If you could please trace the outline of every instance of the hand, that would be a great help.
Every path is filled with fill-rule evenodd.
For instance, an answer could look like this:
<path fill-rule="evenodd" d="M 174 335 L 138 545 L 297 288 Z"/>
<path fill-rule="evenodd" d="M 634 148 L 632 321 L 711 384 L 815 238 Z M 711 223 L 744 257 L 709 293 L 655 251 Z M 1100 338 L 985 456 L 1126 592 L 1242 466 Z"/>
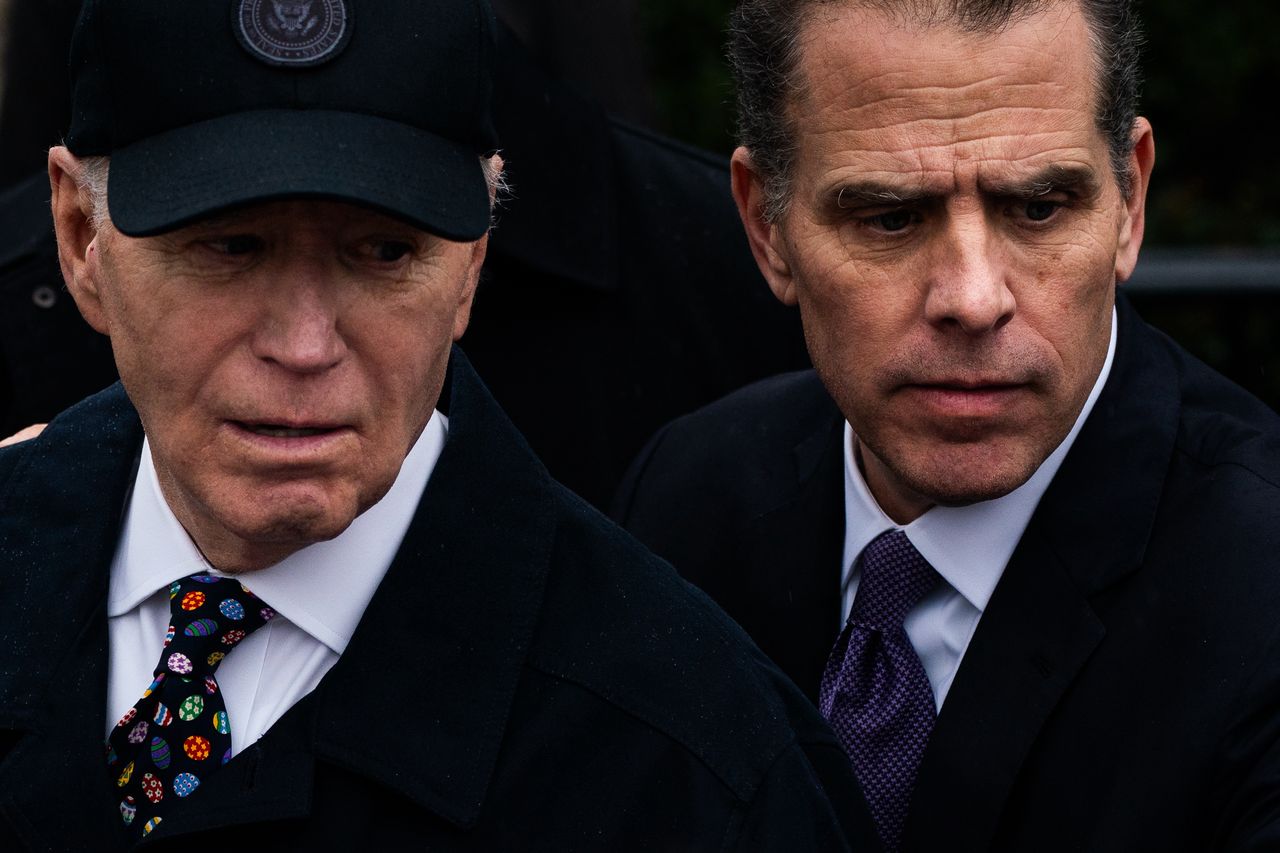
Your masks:
<path fill-rule="evenodd" d="M 29 426 L 6 438 L 0 440 L 0 447 L 6 446 L 30 439 L 34 438 L 40 434 L 47 425 L 42 423 Z"/>

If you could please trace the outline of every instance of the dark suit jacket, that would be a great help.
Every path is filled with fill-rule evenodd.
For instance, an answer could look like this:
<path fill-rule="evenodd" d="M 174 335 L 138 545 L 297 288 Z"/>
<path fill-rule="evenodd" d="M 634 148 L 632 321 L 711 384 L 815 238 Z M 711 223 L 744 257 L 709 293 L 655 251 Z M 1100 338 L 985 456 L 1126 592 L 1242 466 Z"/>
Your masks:
<path fill-rule="evenodd" d="M 1280 849 L 1280 418 L 1142 323 L 1122 298 L 1117 358 L 1105 389 L 1026 530 L 985 612 L 955 678 L 923 761 L 904 840 L 905 851 L 1179 851 Z M 615 508 L 626 526 L 724 606 L 812 698 L 838 627 L 843 519 L 842 417 L 812 372 L 762 382 L 675 423 L 657 437 L 634 467 Z"/>
<path fill-rule="evenodd" d="M 314 692 L 289 711 L 259 742 L 240 753 L 147 840 L 145 848 L 289 850 L 600 850 L 845 849 L 841 823 L 827 796 L 839 803 L 851 834 L 867 830 L 847 762 L 816 712 L 709 601 L 626 535 L 550 479 L 455 350 L 449 383 L 450 435 L 405 540 L 341 659 Z M 106 581 L 142 437 L 137 417 L 118 385 L 61 415 L 39 439 L 0 452 L 0 850 L 90 851 L 114 847 L 119 806 L 103 763 L 107 646 Z"/>

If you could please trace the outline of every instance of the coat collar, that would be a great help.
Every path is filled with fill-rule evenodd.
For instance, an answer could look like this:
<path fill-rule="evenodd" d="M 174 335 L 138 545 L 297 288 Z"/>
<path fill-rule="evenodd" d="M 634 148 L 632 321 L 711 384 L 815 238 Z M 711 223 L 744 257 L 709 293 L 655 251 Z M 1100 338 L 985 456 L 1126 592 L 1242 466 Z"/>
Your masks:
<path fill-rule="evenodd" d="M 470 826 L 477 821 L 494 768 L 514 694 L 539 618 L 556 525 L 550 477 L 482 385 L 457 348 L 451 363 L 448 441 L 398 555 L 360 623 L 348 649 L 317 692 L 316 755 L 380 780 L 457 825 Z M 388 725 L 368 726 L 370 707 L 386 709 Z M 401 667 L 419 675 L 415 680 L 396 676 Z M 388 737 L 387 732 L 408 732 L 409 737 Z"/>
<path fill-rule="evenodd" d="M 779 467 L 769 472 L 770 484 L 764 490 L 774 499 L 746 525 L 738 550 L 739 573 L 734 576 L 722 602 L 760 647 L 816 705 L 820 683 L 828 652 L 840 628 L 840 563 L 844 532 L 843 419 L 813 373 L 809 375 L 814 387 L 805 404 L 815 407 L 811 417 L 799 419 L 814 425 L 779 457 Z"/>
<path fill-rule="evenodd" d="M 1120 325 L 1116 363 L 1102 394 L 1019 543 L 968 648 L 924 756 L 903 843 L 903 850 L 988 850 L 1016 778 L 1046 719 L 1107 632 L 1090 599 L 1139 568 L 1155 517 L 1176 434 L 1179 413 L 1176 368 L 1166 350 L 1153 344 L 1153 335 L 1121 295 L 1117 303 Z"/>
<path fill-rule="evenodd" d="M 370 778 L 461 827 L 476 824 L 490 784 L 517 684 L 538 621 L 555 528 L 555 510 L 549 476 L 455 348 L 446 380 L 449 438 L 401 548 L 344 653 L 314 693 L 290 710 L 258 744 L 245 750 L 202 787 L 200 807 L 152 833 L 155 841 L 220 825 L 307 815 L 316 761 L 327 762 Z M 106 579 L 141 434 L 135 414 L 118 387 L 86 417 L 55 422 L 3 485 L 6 512 L 0 524 L 0 552 L 6 555 L 7 583 L 18 584 L 30 594 L 5 594 L 0 636 L 23 666 L 0 669 L 0 729 L 12 729 L 16 743 L 0 770 L 0 810 L 34 846 L 48 847 L 47 826 L 69 831 L 59 809 L 71 785 L 84 802 L 103 801 L 102 814 L 70 848 L 97 849 L 112 815 L 101 752 L 106 664 Z M 43 690 L 59 668 L 80 673 L 73 699 L 56 703 Z M 38 594 L 58 599 L 59 620 L 41 618 L 46 610 L 28 605 Z M 61 791 L 56 796 L 29 782 L 46 778 Z M 48 722 L 70 714 L 74 725 L 53 727 Z M 40 653 L 49 647 L 64 650 L 61 660 Z"/>

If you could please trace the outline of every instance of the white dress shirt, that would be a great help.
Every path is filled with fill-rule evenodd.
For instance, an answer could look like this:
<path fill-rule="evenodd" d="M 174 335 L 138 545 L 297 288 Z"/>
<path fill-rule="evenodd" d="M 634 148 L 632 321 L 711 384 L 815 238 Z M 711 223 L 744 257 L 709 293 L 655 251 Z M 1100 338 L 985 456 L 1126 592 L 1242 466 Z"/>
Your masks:
<path fill-rule="evenodd" d="M 406 458 L 390 491 L 335 539 L 310 545 L 271 567 L 237 576 L 253 593 L 277 611 L 277 616 L 245 639 L 219 666 L 216 676 L 227 706 L 234 754 L 256 741 L 293 705 L 312 690 L 343 653 L 360 618 L 394 558 L 445 443 L 448 419 L 436 411 Z M 222 574 L 210 566 L 164 500 L 156 476 L 149 445 L 145 442 L 110 575 L 108 605 L 110 651 L 106 733 L 142 695 L 160 658 L 170 613 L 168 589 L 172 582 L 194 573 Z"/>
<path fill-rule="evenodd" d="M 958 507 L 935 506 L 905 526 L 898 525 L 883 512 L 866 484 L 855 458 L 856 436 L 846 421 L 844 442 L 846 523 L 843 557 L 843 621 L 849 617 L 858 586 L 857 558 L 870 542 L 885 531 L 900 529 L 944 580 L 905 616 L 904 628 L 926 671 L 939 712 L 982 614 L 1036 508 L 1096 402 L 1110 372 L 1116 350 L 1117 320 L 1113 309 L 1109 350 L 1090 394 L 1068 435 L 1023 485 L 1001 498 Z"/>

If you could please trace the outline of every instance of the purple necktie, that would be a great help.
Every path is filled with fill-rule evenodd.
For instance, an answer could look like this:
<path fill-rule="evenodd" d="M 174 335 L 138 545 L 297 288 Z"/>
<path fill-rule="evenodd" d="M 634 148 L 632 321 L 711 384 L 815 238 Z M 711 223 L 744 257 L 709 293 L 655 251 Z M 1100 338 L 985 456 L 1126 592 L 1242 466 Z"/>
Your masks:
<path fill-rule="evenodd" d="M 829 722 L 849 756 L 867 798 L 887 853 L 898 850 L 917 771 L 936 717 L 934 695 L 922 665 L 902 626 L 906 615 L 941 579 L 902 531 L 889 531 L 874 539 L 860 554 L 861 577 L 850 617 L 831 653 L 821 681 L 819 709 Z"/>

